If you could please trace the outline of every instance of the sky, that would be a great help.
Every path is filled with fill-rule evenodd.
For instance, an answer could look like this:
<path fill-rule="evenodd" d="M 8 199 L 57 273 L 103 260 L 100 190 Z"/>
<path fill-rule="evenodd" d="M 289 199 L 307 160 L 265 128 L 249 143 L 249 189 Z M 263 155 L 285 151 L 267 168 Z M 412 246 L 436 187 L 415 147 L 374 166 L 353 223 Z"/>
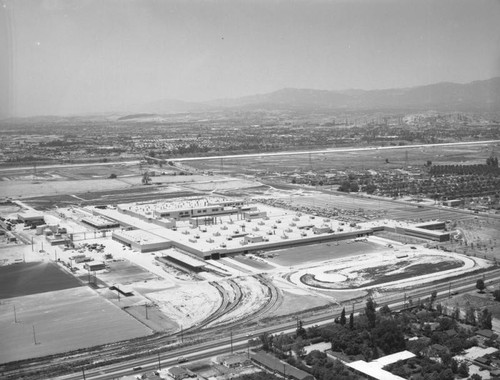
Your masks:
<path fill-rule="evenodd" d="M 446 81 L 464 83 L 500 76 L 500 0 L 188 0 L 0 0 L 0 116 L 67 115 L 118 111 L 130 106 L 165 99 L 200 101 L 265 93 L 285 88 L 305 88 L 329 90 L 360 89 L 366 90 L 415 86 Z"/>

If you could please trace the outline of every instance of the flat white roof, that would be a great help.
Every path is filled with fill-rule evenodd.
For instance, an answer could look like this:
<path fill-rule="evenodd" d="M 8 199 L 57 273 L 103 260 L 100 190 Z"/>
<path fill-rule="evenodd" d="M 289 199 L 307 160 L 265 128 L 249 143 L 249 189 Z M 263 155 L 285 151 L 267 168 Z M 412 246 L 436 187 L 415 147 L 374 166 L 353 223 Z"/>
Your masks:
<path fill-rule="evenodd" d="M 384 356 L 374 360 L 370 363 L 376 363 L 381 367 L 394 363 L 401 360 L 406 360 L 415 357 L 415 356 L 416 355 L 409 351 L 405 350 L 405 351 L 398 352 L 393 354 Z"/>
<path fill-rule="evenodd" d="M 114 234 L 134 242 L 143 244 L 147 244 L 158 243 L 168 241 L 168 239 L 160 237 L 156 235 L 143 230 L 122 230 L 118 231 L 114 231 Z"/>
<path fill-rule="evenodd" d="M 29 210 L 28 211 L 24 211 L 20 212 L 17 213 L 18 217 L 23 217 L 24 219 L 37 218 L 43 218 L 43 214 Z"/>
<path fill-rule="evenodd" d="M 345 365 L 350 367 L 356 370 L 373 378 L 380 380 L 405 380 L 404 378 L 400 377 L 382 369 L 375 364 L 366 362 L 362 360 L 349 363 L 345 363 Z"/>
<path fill-rule="evenodd" d="M 366 362 L 361 360 L 350 363 L 346 363 L 344 364 L 360 372 L 376 379 L 383 380 L 404 380 L 404 378 L 400 377 L 382 369 L 386 365 L 402 360 L 406 360 L 416 356 L 411 352 L 406 350 L 400 352 L 385 356 L 377 359 L 370 362 Z"/>
<path fill-rule="evenodd" d="M 83 218 L 82 221 L 86 221 L 91 224 L 98 226 L 104 226 L 112 224 L 117 224 L 117 222 L 115 222 L 100 216 L 87 216 Z"/>
<path fill-rule="evenodd" d="M 193 209 L 219 205 L 222 207 L 227 203 L 237 202 L 241 203 L 244 201 L 221 197 L 200 197 L 196 197 L 177 199 L 173 199 L 165 201 L 159 201 L 148 203 L 133 203 L 121 204 L 120 208 L 141 214 L 149 215 L 147 212 L 151 213 L 155 211 L 161 212 L 170 211 L 176 211 Z"/>

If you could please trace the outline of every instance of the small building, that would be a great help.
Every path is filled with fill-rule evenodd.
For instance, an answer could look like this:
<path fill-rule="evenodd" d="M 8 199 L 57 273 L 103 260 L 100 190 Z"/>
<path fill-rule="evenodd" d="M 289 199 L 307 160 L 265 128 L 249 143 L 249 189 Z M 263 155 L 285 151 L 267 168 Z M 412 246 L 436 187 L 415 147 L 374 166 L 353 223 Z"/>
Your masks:
<path fill-rule="evenodd" d="M 242 353 L 236 354 L 224 355 L 219 357 L 218 356 L 216 360 L 219 364 L 223 365 L 228 368 L 235 368 L 244 366 L 249 365 L 252 361 L 248 358 L 247 354 Z"/>
<path fill-rule="evenodd" d="M 445 354 L 449 354 L 449 349 L 445 346 L 438 344 L 434 344 L 430 346 L 425 348 L 421 351 L 421 353 L 431 359 L 437 359 L 441 357 L 441 356 Z"/>
<path fill-rule="evenodd" d="M 68 240 L 67 237 L 63 236 L 60 234 L 53 234 L 55 235 L 50 235 L 46 236 L 46 241 L 48 241 L 49 242 L 51 246 L 60 245 L 64 245 L 66 244 Z"/>
<path fill-rule="evenodd" d="M 331 228 L 328 226 L 324 225 L 320 227 L 313 227 L 313 233 L 316 234 L 328 233 L 331 232 Z"/>
<path fill-rule="evenodd" d="M 17 214 L 19 220 L 24 223 L 27 224 L 38 226 L 39 225 L 45 224 L 44 216 L 41 214 L 33 212 L 27 211 L 26 212 L 22 212 Z"/>
<path fill-rule="evenodd" d="M 451 200 L 443 201 L 443 205 L 446 206 L 453 207 L 457 207 L 464 204 L 463 200 L 459 199 L 453 199 Z"/>
<path fill-rule="evenodd" d="M 251 211 L 247 211 L 243 212 L 243 217 L 245 220 L 260 219 L 267 217 L 267 212 L 265 211 L 253 210 L 249 210 Z"/>
<path fill-rule="evenodd" d="M 96 271 L 106 269 L 106 266 L 104 262 L 88 262 L 84 264 L 84 268 L 88 270 L 89 271 Z"/>
<path fill-rule="evenodd" d="M 491 365 L 490 364 L 490 360 L 488 358 L 484 357 L 479 357 L 475 359 L 475 362 L 480 365 L 485 366 Z"/>
<path fill-rule="evenodd" d="M 168 374 L 175 380 L 181 380 L 187 378 L 191 378 L 196 377 L 196 375 L 186 369 L 182 367 L 175 366 L 168 369 Z"/>
<path fill-rule="evenodd" d="M 98 230 L 117 228 L 121 226 L 118 222 L 105 218 L 101 216 L 93 215 L 94 216 L 89 216 L 82 219 L 82 222 Z"/>
<path fill-rule="evenodd" d="M 247 243 L 254 243 L 263 242 L 264 240 L 262 236 L 253 234 L 249 234 L 244 237 L 244 242 Z"/>
<path fill-rule="evenodd" d="M 271 355 L 263 352 L 259 352 L 255 353 L 250 353 L 251 360 L 258 365 L 263 367 L 271 371 L 275 372 L 284 377 L 291 378 L 295 380 L 314 380 L 314 376 L 291 365 L 282 361 Z"/>
<path fill-rule="evenodd" d="M 491 330 L 487 329 L 477 330 L 476 334 L 478 337 L 486 339 L 491 339 L 495 337 L 496 336 L 494 332 Z"/>
<path fill-rule="evenodd" d="M 88 262 L 93 260 L 92 258 L 88 257 L 85 255 L 76 255 L 69 258 L 70 260 L 74 260 L 76 264 L 81 263 L 83 263 Z"/>
<path fill-rule="evenodd" d="M 163 263 L 167 263 L 176 267 L 182 270 L 188 270 L 196 273 L 200 273 L 206 269 L 206 263 L 187 254 L 178 251 L 170 250 L 167 255 L 160 257 L 156 257 L 156 261 L 157 260 Z"/>

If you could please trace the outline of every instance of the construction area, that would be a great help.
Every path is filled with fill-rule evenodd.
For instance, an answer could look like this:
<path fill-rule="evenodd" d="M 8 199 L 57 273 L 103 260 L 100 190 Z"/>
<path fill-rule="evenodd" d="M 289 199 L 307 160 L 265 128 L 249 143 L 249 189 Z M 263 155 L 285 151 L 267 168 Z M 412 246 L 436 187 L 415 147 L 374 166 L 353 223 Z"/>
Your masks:
<path fill-rule="evenodd" d="M 457 253 L 464 235 L 462 226 L 476 219 L 440 211 L 444 219 L 415 206 L 387 203 L 381 206 L 381 200 L 362 198 L 356 204 L 347 196 L 324 194 L 313 189 L 278 189 L 247 179 L 201 177 L 195 183 L 189 177 L 168 187 L 149 188 L 143 197 L 132 196 L 138 189 L 125 192 L 77 194 L 71 202 L 52 204 L 51 195 L 20 201 L 7 202 L 0 206 L 0 214 L 12 240 L 5 238 L 1 243 L 2 278 L 12 285 L 2 287 L 4 293 L 0 305 L 0 333 L 6 340 L 0 351 L 0 363 L 58 353 L 150 335 L 156 332 L 171 334 L 173 344 L 190 331 L 207 331 L 218 328 L 264 325 L 270 321 L 328 310 L 333 305 L 350 305 L 370 297 L 383 299 L 400 296 L 402 290 L 480 272 L 495 266 L 496 245 L 492 241 L 485 254 L 474 255 Z M 7 280 L 21 273 L 35 280 L 37 287 Z M 401 211 L 410 215 L 409 206 L 422 218 L 391 217 Z M 46 275 L 50 268 L 51 277 L 62 281 L 50 281 Z M 483 229 L 492 222 L 486 220 Z M 377 212 L 384 207 L 388 212 Z"/>

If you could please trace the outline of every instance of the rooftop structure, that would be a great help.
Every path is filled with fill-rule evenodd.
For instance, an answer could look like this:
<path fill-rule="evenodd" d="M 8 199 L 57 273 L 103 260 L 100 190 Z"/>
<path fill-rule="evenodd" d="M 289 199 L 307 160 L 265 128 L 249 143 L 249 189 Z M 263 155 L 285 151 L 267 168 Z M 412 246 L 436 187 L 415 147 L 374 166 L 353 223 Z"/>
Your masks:
<path fill-rule="evenodd" d="M 240 200 L 235 200 L 219 197 L 193 197 L 180 200 L 174 200 L 159 202 L 137 203 L 119 205 L 117 208 L 119 211 L 137 216 L 142 219 L 160 219 L 165 218 L 179 220 L 186 218 L 229 214 L 239 212 L 244 205 L 244 202 Z"/>
<path fill-rule="evenodd" d="M 118 231 L 114 231 L 112 235 L 112 239 L 120 242 L 140 252 L 149 252 L 163 249 L 170 248 L 172 244 L 169 240 L 143 230 L 122 230 Z"/>
<path fill-rule="evenodd" d="M 82 219 L 82 222 L 87 224 L 97 229 L 107 229 L 116 228 L 120 226 L 119 223 L 116 222 L 100 216 L 87 216 Z"/>

